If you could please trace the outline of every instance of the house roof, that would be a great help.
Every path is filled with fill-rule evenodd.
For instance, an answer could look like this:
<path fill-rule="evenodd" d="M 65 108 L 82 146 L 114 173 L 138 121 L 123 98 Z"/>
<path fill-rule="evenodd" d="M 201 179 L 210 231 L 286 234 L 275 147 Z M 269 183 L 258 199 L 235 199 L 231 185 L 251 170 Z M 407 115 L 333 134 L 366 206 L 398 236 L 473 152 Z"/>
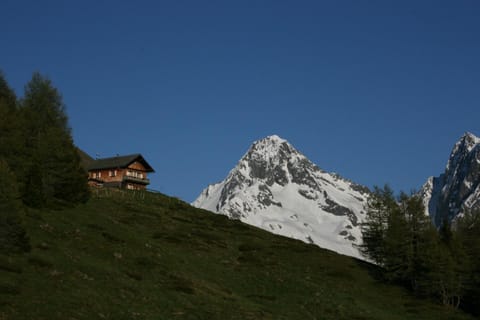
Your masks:
<path fill-rule="evenodd" d="M 93 170 L 108 169 L 121 168 L 125 168 L 134 162 L 138 161 L 145 167 L 147 172 L 154 172 L 154 170 L 143 157 L 141 154 L 133 154 L 129 155 L 119 156 L 107 158 L 96 159 L 90 162 L 87 167 L 87 171 Z"/>

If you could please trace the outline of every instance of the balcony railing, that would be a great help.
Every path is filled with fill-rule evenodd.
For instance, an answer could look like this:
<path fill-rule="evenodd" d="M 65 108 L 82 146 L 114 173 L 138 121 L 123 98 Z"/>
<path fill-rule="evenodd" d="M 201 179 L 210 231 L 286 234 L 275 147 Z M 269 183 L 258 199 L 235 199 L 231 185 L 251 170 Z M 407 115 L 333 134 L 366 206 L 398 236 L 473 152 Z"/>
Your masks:
<path fill-rule="evenodd" d="M 126 175 L 123 177 L 123 181 L 127 182 L 131 182 L 141 184 L 147 185 L 150 184 L 150 180 L 146 178 L 142 178 Z"/>

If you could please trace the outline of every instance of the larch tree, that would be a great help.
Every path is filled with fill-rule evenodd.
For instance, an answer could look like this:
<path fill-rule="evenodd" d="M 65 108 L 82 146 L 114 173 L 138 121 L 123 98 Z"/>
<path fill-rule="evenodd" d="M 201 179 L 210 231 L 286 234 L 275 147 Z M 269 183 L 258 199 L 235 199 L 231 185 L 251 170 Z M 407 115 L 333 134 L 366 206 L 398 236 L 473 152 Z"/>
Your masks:
<path fill-rule="evenodd" d="M 18 192 L 16 179 L 14 174 L 10 169 L 6 161 L 1 159 L 0 160 L 0 244 L 0 253 L 24 252 L 30 250 L 30 246 L 28 237 L 22 223 L 22 217 L 23 211 L 19 192 Z"/>
<path fill-rule="evenodd" d="M 480 316 L 480 304 L 478 303 L 480 300 L 480 211 L 468 211 L 457 222 L 456 230 L 459 240 L 463 246 L 465 254 L 467 258 L 467 268 L 465 284 L 466 282 L 464 303 L 467 310 L 468 310 L 476 315 Z"/>
<path fill-rule="evenodd" d="M 26 145 L 29 162 L 25 174 L 25 186 L 23 190 L 23 198 L 27 205 L 38 207 L 52 207 L 78 203 L 88 200 L 89 191 L 86 180 L 86 174 L 80 163 L 80 158 L 73 142 L 63 101 L 59 92 L 52 84 L 50 80 L 42 76 L 38 73 L 34 73 L 30 81 L 25 88 L 24 98 L 21 103 L 21 113 L 25 120 Z"/>
<path fill-rule="evenodd" d="M 16 172 L 23 167 L 22 163 L 24 143 L 22 132 L 22 121 L 17 106 L 17 99 L 15 93 L 9 86 L 2 73 L 0 71 L 0 158 L 4 159 L 9 165 L 10 169 Z"/>
<path fill-rule="evenodd" d="M 375 187 L 372 196 L 369 198 L 365 222 L 361 224 L 362 237 L 363 241 L 359 248 L 360 251 L 365 257 L 379 265 L 384 265 L 386 253 L 385 242 L 386 233 L 388 225 L 388 218 L 391 212 L 395 207 L 395 200 L 391 188 L 387 185 L 383 188 Z"/>

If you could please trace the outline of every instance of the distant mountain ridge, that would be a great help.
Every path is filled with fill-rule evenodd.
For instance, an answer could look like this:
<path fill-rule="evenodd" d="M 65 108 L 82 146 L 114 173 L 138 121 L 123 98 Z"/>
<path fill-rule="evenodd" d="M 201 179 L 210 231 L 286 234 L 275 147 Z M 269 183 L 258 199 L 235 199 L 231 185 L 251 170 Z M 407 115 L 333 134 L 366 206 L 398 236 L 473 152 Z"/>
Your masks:
<path fill-rule="evenodd" d="M 454 146 L 445 169 L 444 173 L 436 177 L 430 177 L 421 189 L 421 194 L 424 200 L 426 211 L 430 216 L 436 225 L 439 227 L 446 216 L 449 220 L 454 220 L 457 216 L 461 215 L 467 210 L 475 210 L 480 209 L 480 138 L 471 133 L 466 132 Z"/>
<path fill-rule="evenodd" d="M 255 142 L 223 181 L 208 186 L 191 205 L 222 214 L 280 235 L 298 239 L 347 255 L 361 258 L 360 252 L 353 246 L 361 242 L 361 233 L 359 224 L 363 221 L 369 192 L 368 188 L 354 183 L 334 174 L 323 171 L 309 160 L 289 143 L 275 134 Z"/>

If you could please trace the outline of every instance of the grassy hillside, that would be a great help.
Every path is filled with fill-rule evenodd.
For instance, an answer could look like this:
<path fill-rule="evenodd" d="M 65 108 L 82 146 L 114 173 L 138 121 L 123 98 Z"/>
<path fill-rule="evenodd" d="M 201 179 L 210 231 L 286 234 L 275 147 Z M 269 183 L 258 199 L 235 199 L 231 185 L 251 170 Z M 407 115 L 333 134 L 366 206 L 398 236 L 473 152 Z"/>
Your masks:
<path fill-rule="evenodd" d="M 263 231 L 206 211 L 195 209 L 176 199 L 157 194 L 104 191 L 85 204 L 65 211 L 30 211 L 27 216 L 27 228 L 31 238 L 32 251 L 26 255 L 0 256 L 0 319 L 280 319 L 471 319 L 466 315 L 414 298 L 401 288 L 387 286 L 376 281 L 373 276 L 375 269 L 364 263 L 297 241 L 273 235 Z"/>

